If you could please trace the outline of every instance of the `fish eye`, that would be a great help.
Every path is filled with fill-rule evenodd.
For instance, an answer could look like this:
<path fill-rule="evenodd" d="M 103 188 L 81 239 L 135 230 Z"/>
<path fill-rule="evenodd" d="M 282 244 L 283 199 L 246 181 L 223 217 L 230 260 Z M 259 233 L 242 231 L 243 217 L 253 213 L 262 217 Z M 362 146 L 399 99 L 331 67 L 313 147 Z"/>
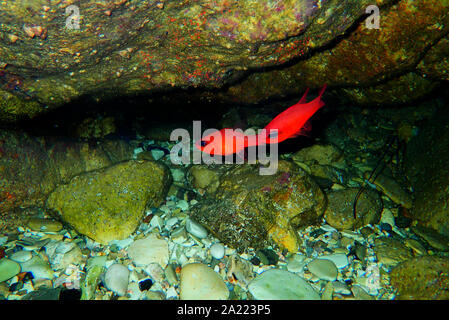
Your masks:
<path fill-rule="evenodd" d="M 202 140 L 200 143 L 201 147 L 205 147 L 208 143 L 207 141 Z"/>

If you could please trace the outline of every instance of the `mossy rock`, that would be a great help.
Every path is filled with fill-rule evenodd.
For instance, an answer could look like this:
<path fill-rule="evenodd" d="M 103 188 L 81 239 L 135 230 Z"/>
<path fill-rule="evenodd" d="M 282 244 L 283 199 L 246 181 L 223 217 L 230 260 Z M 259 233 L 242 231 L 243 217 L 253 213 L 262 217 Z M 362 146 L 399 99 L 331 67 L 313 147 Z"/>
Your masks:
<path fill-rule="evenodd" d="M 168 190 L 171 181 L 169 171 L 164 165 L 153 161 L 131 160 L 105 168 L 85 173 L 77 176 L 70 180 L 68 184 L 61 185 L 54 190 L 47 199 L 47 207 L 58 212 L 64 221 L 69 224 L 80 233 L 85 235 L 101 243 L 107 243 L 112 240 L 126 238 L 136 229 L 144 213 L 146 206 L 157 206 L 161 204 Z"/>
<path fill-rule="evenodd" d="M 449 258 L 433 256 L 421 256 L 406 261 L 398 265 L 391 271 L 390 280 L 391 285 L 398 290 L 398 299 L 409 300 L 445 300 L 449 299 Z"/>
<path fill-rule="evenodd" d="M 292 163 L 285 161 L 279 161 L 278 171 L 272 175 L 259 175 L 259 167 L 255 165 L 230 165 L 225 172 L 221 174 L 218 187 L 215 193 L 192 208 L 192 218 L 201 223 L 226 244 L 240 251 L 244 251 L 249 247 L 262 248 L 272 241 L 280 247 L 285 248 L 292 252 L 296 252 L 301 241 L 297 237 L 296 229 L 318 222 L 323 213 L 325 204 L 325 196 L 315 181 L 304 171 Z"/>

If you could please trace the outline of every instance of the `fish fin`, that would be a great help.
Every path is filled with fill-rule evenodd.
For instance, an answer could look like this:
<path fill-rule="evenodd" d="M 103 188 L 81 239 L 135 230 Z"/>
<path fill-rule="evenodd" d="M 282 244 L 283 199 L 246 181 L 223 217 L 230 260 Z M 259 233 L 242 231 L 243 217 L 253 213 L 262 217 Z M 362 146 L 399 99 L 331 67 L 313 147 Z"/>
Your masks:
<path fill-rule="evenodd" d="M 318 97 L 321 97 L 324 93 L 327 87 L 327 84 L 324 84 L 323 88 L 320 90 Z"/>
<path fill-rule="evenodd" d="M 312 126 L 310 120 L 308 120 L 297 132 L 293 134 L 290 138 L 296 138 L 300 136 L 305 136 L 310 137 L 310 133 L 312 129 Z"/>
<path fill-rule="evenodd" d="M 306 103 L 307 93 L 308 95 L 309 89 L 310 88 L 307 88 L 301 99 L 298 101 L 298 104 L 302 104 Z"/>

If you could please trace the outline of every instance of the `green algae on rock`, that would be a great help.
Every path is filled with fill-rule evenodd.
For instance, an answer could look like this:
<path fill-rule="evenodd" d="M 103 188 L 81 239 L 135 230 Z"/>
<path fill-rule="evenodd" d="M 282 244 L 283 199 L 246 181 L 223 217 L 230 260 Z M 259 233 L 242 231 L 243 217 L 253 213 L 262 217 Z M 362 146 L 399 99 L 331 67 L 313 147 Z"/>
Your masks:
<path fill-rule="evenodd" d="M 85 173 L 71 179 L 68 184 L 58 186 L 50 195 L 47 200 L 47 207 L 58 212 L 63 220 L 79 232 L 101 243 L 106 243 L 115 239 L 124 239 L 134 232 L 142 217 L 146 206 L 159 206 L 164 199 L 170 183 L 170 176 L 169 171 L 164 165 L 152 161 L 130 160 L 105 168 Z"/>
<path fill-rule="evenodd" d="M 221 174 L 218 187 L 215 193 L 208 196 L 197 205 L 193 207 L 191 217 L 205 226 L 220 240 L 239 251 L 243 251 L 249 247 L 258 249 L 266 246 L 271 240 L 281 247 L 285 248 L 292 252 L 296 252 L 300 241 L 297 237 L 296 229 L 318 222 L 323 213 L 326 201 L 323 193 L 314 180 L 304 171 L 292 163 L 284 161 L 279 161 L 278 173 L 270 176 L 262 176 L 258 174 L 259 166 L 249 165 L 228 165 L 226 171 Z"/>

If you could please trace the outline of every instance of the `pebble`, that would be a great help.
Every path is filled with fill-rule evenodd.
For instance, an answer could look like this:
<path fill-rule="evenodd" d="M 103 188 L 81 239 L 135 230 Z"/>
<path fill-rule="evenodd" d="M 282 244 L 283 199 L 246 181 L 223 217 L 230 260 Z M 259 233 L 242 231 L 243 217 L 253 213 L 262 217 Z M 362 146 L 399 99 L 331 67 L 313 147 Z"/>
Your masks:
<path fill-rule="evenodd" d="M 181 271 L 180 290 L 180 300 L 226 300 L 229 296 L 229 289 L 221 277 L 213 270 L 206 265 L 199 263 L 192 263 L 184 266 Z"/>
<path fill-rule="evenodd" d="M 189 208 L 189 203 L 185 200 L 181 200 L 177 202 L 176 207 L 180 208 L 183 211 L 187 211 Z"/>
<path fill-rule="evenodd" d="M 161 233 L 161 231 L 164 225 L 164 221 L 163 220 L 160 216 L 156 215 L 154 215 L 149 224 L 151 228 L 158 228 Z"/>
<path fill-rule="evenodd" d="M 386 208 L 384 208 L 382 212 L 381 218 L 380 222 L 382 223 L 386 223 L 390 225 L 391 226 L 395 226 L 395 219 L 393 214 L 391 210 Z"/>
<path fill-rule="evenodd" d="M 18 274 L 21 270 L 21 266 L 16 262 L 12 260 L 5 258 L 4 258 L 0 260 L 0 282 L 2 282 L 8 280 Z"/>
<path fill-rule="evenodd" d="M 178 223 L 179 219 L 176 217 L 171 217 L 173 218 L 168 219 L 165 224 L 165 228 L 168 230 L 170 230 Z"/>
<path fill-rule="evenodd" d="M 50 242 L 45 248 L 51 264 L 55 270 L 63 270 L 67 268 L 71 264 L 77 265 L 81 262 L 82 258 L 82 254 L 81 250 L 75 243 L 71 242 Z"/>
<path fill-rule="evenodd" d="M 320 300 L 320 296 L 315 290 L 307 281 L 293 273 L 284 270 L 276 269 L 270 269 L 260 274 L 249 284 L 248 289 L 255 299 L 260 300 Z"/>
<path fill-rule="evenodd" d="M 24 239 L 16 241 L 16 244 L 22 247 L 23 249 L 31 251 L 35 250 L 39 250 L 43 247 L 47 245 L 51 240 L 52 239 L 46 239 L 38 240 L 30 238 L 25 238 L 27 239 Z"/>
<path fill-rule="evenodd" d="M 349 262 L 347 257 L 346 254 L 340 253 L 336 253 L 338 254 L 333 254 L 325 255 L 318 257 L 321 259 L 331 260 L 336 266 L 338 269 L 342 269 L 348 266 Z"/>
<path fill-rule="evenodd" d="M 338 281 L 334 281 L 333 284 L 334 292 L 339 294 L 346 295 L 351 295 L 351 291 L 347 285 L 346 283 Z"/>
<path fill-rule="evenodd" d="M 154 233 L 146 238 L 138 240 L 132 243 L 127 250 L 129 258 L 131 259 L 136 266 L 144 266 L 148 265 L 152 263 L 158 263 L 163 269 L 167 266 L 169 258 L 169 252 L 168 245 L 167 241 L 163 239 L 159 239 Z"/>
<path fill-rule="evenodd" d="M 288 259 L 287 266 L 287 270 L 294 273 L 298 272 L 302 272 L 306 264 L 305 261 L 306 257 L 303 255 L 296 254 L 294 255 Z"/>
<path fill-rule="evenodd" d="M 173 286 L 173 285 L 177 285 L 179 282 L 174 268 L 172 264 L 170 264 L 166 267 L 165 272 L 165 277 L 169 284 Z"/>
<path fill-rule="evenodd" d="M 147 265 L 144 270 L 151 278 L 152 279 L 157 282 L 162 282 L 164 278 L 165 274 L 164 271 L 158 263 L 152 263 L 148 265 Z"/>
<path fill-rule="evenodd" d="M 32 253 L 29 251 L 23 250 L 13 253 L 10 257 L 10 259 L 16 262 L 21 263 L 25 262 L 31 259 L 32 257 Z"/>
<path fill-rule="evenodd" d="M 22 272 L 30 272 L 34 275 L 34 279 L 48 279 L 50 280 L 54 278 L 54 273 L 48 262 L 43 259 L 39 256 L 35 255 L 29 260 L 25 262 L 20 264 L 22 269 Z"/>
<path fill-rule="evenodd" d="M 46 232 L 57 232 L 61 230 L 62 230 L 63 226 L 62 226 L 61 222 L 52 219 L 36 218 L 32 218 L 27 221 L 27 226 L 32 230 Z"/>
<path fill-rule="evenodd" d="M 225 254 L 225 247 L 220 243 L 214 243 L 210 248 L 210 252 L 213 258 L 219 260 L 223 258 Z"/>
<path fill-rule="evenodd" d="M 196 222 L 191 219 L 187 219 L 186 224 L 186 231 L 200 239 L 205 238 L 206 238 L 208 233 L 206 229 L 203 226 Z"/>
<path fill-rule="evenodd" d="M 314 275 L 320 279 L 323 280 L 332 281 L 336 280 L 336 279 L 338 275 L 338 271 L 336 266 L 331 260 L 321 259 L 314 259 L 314 260 L 310 262 L 307 266 L 308 270 Z"/>
<path fill-rule="evenodd" d="M 128 287 L 128 281 L 130 272 L 127 267 L 121 264 L 115 263 L 108 268 L 105 275 L 104 279 L 105 285 L 108 289 L 120 296 L 124 296 L 126 294 Z"/>

